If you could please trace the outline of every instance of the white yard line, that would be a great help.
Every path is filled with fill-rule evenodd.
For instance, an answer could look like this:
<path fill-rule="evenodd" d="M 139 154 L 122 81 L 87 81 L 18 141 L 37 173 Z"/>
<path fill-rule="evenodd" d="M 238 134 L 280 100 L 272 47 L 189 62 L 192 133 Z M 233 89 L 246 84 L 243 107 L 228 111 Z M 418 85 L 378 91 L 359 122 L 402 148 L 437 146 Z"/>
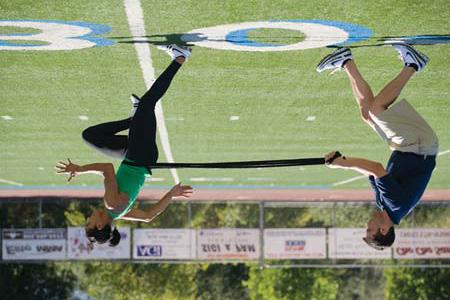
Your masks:
<path fill-rule="evenodd" d="M 444 155 L 450 153 L 450 148 L 449 150 L 443 151 L 438 153 L 438 156 Z"/>
<path fill-rule="evenodd" d="M 223 177 L 225 178 L 218 177 L 216 178 L 196 177 L 193 177 L 189 179 L 191 180 L 189 181 L 196 182 L 232 182 L 235 180 L 232 178 Z"/>
<path fill-rule="evenodd" d="M 0 179 L 0 182 L 3 183 L 14 185 L 19 186 L 23 186 L 23 184 L 18 182 L 8 180 L 4 179 Z"/>
<path fill-rule="evenodd" d="M 332 186 L 337 186 L 349 183 L 363 178 L 367 178 L 366 177 L 365 175 L 360 175 L 362 176 L 358 176 L 350 178 L 346 180 L 340 181 L 332 184 Z"/>
<path fill-rule="evenodd" d="M 124 4 L 130 30 L 133 41 L 147 41 L 143 13 L 140 0 L 124 0 Z M 148 43 L 142 42 L 138 42 L 134 44 L 138 56 L 139 62 L 147 89 L 149 89 L 155 80 L 155 73 L 152 64 L 150 49 Z M 168 162 L 174 162 L 168 136 L 168 132 L 165 124 L 162 106 L 160 100 L 156 106 L 155 111 L 157 120 L 159 136 L 161 141 L 166 158 Z M 177 184 L 180 180 L 176 169 L 170 169 L 171 174 L 175 182 Z"/>
<path fill-rule="evenodd" d="M 161 182 L 165 181 L 165 178 L 153 177 L 153 176 L 151 177 L 146 177 L 148 178 L 144 181 L 149 182 Z"/>

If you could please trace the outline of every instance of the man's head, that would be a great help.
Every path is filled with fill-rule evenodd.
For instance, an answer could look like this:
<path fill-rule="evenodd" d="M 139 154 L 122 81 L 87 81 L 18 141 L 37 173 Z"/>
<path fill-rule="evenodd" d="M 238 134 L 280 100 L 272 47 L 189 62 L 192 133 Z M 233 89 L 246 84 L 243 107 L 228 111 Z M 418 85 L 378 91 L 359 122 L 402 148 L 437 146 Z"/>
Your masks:
<path fill-rule="evenodd" d="M 366 237 L 362 239 L 370 246 L 375 249 L 381 250 L 392 245 L 395 239 L 395 232 L 393 224 L 386 211 L 377 211 L 372 214 L 372 216 L 368 223 L 366 233 Z"/>
<path fill-rule="evenodd" d="M 93 243 L 97 243 L 102 244 L 109 241 L 109 246 L 115 246 L 119 244 L 121 238 L 120 234 L 116 228 L 112 231 L 111 224 L 112 220 L 104 210 L 94 210 L 90 217 L 87 220 L 85 228 L 87 238 Z"/>

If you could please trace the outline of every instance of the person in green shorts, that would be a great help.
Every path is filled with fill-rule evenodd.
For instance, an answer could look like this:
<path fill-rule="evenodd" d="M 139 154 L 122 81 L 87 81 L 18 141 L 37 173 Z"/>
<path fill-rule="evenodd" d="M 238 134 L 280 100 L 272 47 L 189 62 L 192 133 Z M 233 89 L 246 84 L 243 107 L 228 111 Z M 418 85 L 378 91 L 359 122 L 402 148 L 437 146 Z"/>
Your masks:
<path fill-rule="evenodd" d="M 131 117 L 127 119 L 99 124 L 88 128 L 83 131 L 82 136 L 86 143 L 101 152 L 113 157 L 119 157 L 123 159 L 116 173 L 112 163 L 95 163 L 81 166 L 73 163 L 69 158 L 67 162 L 59 162 L 56 166 L 58 173 L 69 174 L 68 181 L 79 174 L 88 173 L 95 173 L 104 177 L 104 185 L 105 189 L 104 200 L 105 208 L 94 210 L 88 220 L 85 228 L 87 237 L 91 242 L 104 243 L 109 242 L 109 246 L 116 246 L 120 241 L 120 235 L 117 229 L 112 230 L 112 221 L 120 219 L 149 222 L 165 210 L 172 198 L 180 196 L 189 197 L 192 192 L 192 187 L 179 184 L 176 185 L 148 210 L 144 211 L 133 207 L 139 193 L 144 184 L 146 177 L 151 176 L 151 170 L 147 167 L 157 162 L 158 156 L 158 151 L 156 143 L 156 130 L 157 126 L 155 112 L 156 103 L 165 93 L 169 87 L 173 78 L 181 66 L 191 54 L 191 49 L 171 44 L 163 49 L 174 59 L 164 72 L 157 79 L 141 99 L 134 95 L 132 97 L 133 108 Z M 129 128 L 128 136 L 116 134 Z"/>

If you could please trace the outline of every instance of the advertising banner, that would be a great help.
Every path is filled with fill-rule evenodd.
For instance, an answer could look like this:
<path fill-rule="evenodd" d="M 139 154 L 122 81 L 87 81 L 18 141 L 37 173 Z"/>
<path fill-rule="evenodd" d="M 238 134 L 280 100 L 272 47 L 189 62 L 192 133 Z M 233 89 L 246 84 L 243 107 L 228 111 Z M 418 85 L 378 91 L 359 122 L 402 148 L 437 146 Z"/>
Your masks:
<path fill-rule="evenodd" d="M 196 245 L 195 241 L 196 235 L 196 231 L 192 229 L 133 229 L 133 259 L 148 259 L 152 260 L 169 259 L 175 259 L 186 260 L 195 259 L 196 252 L 195 249 Z"/>
<path fill-rule="evenodd" d="M 396 229 L 396 239 L 393 245 L 394 254 L 394 258 L 399 259 L 450 259 L 450 229 L 430 228 L 416 228 L 412 229 Z"/>
<path fill-rule="evenodd" d="M 3 229 L 2 256 L 3 260 L 62 260 L 66 258 L 66 229 L 48 229 L 43 228 L 39 229 Z"/>
<path fill-rule="evenodd" d="M 303 229 L 264 229 L 264 257 L 267 259 L 322 259 L 326 258 L 326 230 L 323 228 L 307 228 Z"/>
<path fill-rule="evenodd" d="M 203 229 L 197 231 L 197 258 L 201 260 L 252 260 L 259 259 L 260 253 L 259 240 L 260 238 L 258 229 Z"/>
<path fill-rule="evenodd" d="M 392 252 L 390 248 L 386 249 L 382 251 L 374 249 L 365 243 L 362 238 L 366 236 L 366 228 L 328 228 L 328 248 L 329 258 L 342 259 L 390 259 Z"/>
<path fill-rule="evenodd" d="M 105 259 L 109 260 L 114 259 L 130 259 L 130 227 L 124 227 L 118 228 L 121 238 L 120 243 L 114 247 L 110 247 L 108 243 L 100 244 L 95 243 L 91 245 L 86 236 L 84 227 L 69 227 L 68 232 L 67 247 L 68 251 L 67 256 L 70 259 L 86 260 L 91 259 Z"/>

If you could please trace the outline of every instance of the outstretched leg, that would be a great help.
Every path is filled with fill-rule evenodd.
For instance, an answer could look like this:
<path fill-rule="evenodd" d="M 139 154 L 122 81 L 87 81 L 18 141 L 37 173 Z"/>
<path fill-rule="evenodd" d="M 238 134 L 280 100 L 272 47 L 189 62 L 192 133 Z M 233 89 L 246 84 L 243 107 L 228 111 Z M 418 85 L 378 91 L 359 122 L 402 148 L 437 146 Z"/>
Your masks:
<path fill-rule="evenodd" d="M 118 132 L 125 130 L 129 128 L 131 121 L 131 117 L 123 120 L 104 123 L 89 127 L 82 132 L 82 136 L 84 141 L 90 146 L 106 155 L 116 158 L 122 158 L 124 157 L 128 147 L 128 137 L 125 135 L 117 135 Z"/>
<path fill-rule="evenodd" d="M 331 54 L 325 57 L 318 65 L 316 69 L 319 72 L 326 70 L 344 69 L 349 78 L 354 95 L 359 106 L 362 119 L 371 126 L 373 125 L 369 112 L 376 116 L 387 109 L 397 98 L 404 87 L 415 72 L 423 69 L 429 60 L 427 56 L 406 44 L 393 44 L 392 46 L 398 51 L 404 63 L 405 68 L 401 71 L 399 75 L 389 83 L 385 87 L 375 98 L 371 89 L 360 73 L 352 58 L 351 50 L 347 48 L 342 48 L 335 51 Z"/>
<path fill-rule="evenodd" d="M 402 90 L 414 74 L 415 72 L 419 72 L 425 67 L 429 60 L 429 58 L 424 54 L 416 50 L 408 44 L 393 44 L 392 46 L 399 54 L 404 64 L 404 69 L 400 73 L 400 74 L 384 87 L 380 93 L 376 96 L 371 109 L 371 113 L 375 115 L 375 116 L 386 110 L 397 98 L 400 94 Z"/>
<path fill-rule="evenodd" d="M 316 67 L 317 72 L 322 72 L 326 70 L 331 70 L 334 72 L 341 69 L 344 69 L 350 81 L 353 92 L 360 110 L 361 118 L 370 125 L 370 119 L 369 110 L 374 100 L 373 92 L 359 71 L 355 63 L 354 63 L 352 54 L 350 48 L 340 48 L 323 58 Z"/>
<path fill-rule="evenodd" d="M 156 130 L 157 126 L 155 112 L 155 106 L 158 101 L 165 93 L 169 87 L 175 75 L 185 60 L 185 56 L 177 56 L 172 62 L 153 84 L 149 91 L 145 93 L 141 100 L 134 116 L 131 121 L 128 139 L 128 150 L 126 156 L 129 159 L 143 165 L 148 165 L 156 162 L 158 157 L 158 151 L 156 143 Z"/>
<path fill-rule="evenodd" d="M 157 102 L 166 92 L 170 86 L 171 82 L 178 70 L 184 62 L 186 60 L 182 57 L 180 57 L 171 62 L 171 63 L 161 75 L 157 79 L 152 85 L 150 89 L 141 97 L 141 104 L 147 102 L 151 102 L 154 106 Z M 138 113 L 140 106 L 138 106 Z"/>
<path fill-rule="evenodd" d="M 414 74 L 417 71 L 412 67 L 408 66 L 403 69 L 394 79 L 385 86 L 375 98 L 370 108 L 371 113 L 376 116 L 387 109 L 398 97 L 405 86 Z"/>
<path fill-rule="evenodd" d="M 361 118 L 366 122 L 370 123 L 370 117 L 369 112 L 370 108 L 373 104 L 374 100 L 374 96 L 372 90 L 359 71 L 354 61 L 352 60 L 348 60 L 343 67 L 350 81 L 354 96 L 358 104 L 360 110 Z"/>

